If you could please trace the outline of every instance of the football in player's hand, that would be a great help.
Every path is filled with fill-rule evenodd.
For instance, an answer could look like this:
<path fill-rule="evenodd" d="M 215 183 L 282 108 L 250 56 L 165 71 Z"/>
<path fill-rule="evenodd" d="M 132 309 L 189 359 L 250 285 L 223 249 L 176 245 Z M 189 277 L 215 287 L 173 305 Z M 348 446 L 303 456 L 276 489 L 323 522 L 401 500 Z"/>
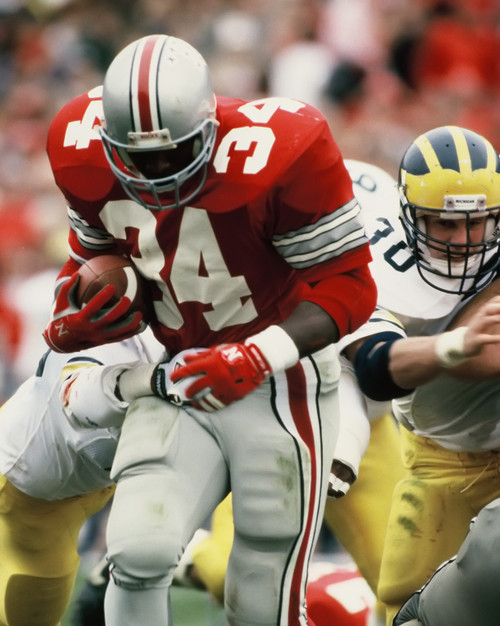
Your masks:
<path fill-rule="evenodd" d="M 145 292 L 145 286 L 142 278 L 131 261 L 118 255 L 101 255 L 91 259 L 81 266 L 78 271 L 79 276 L 77 296 L 80 306 L 85 304 L 102 289 L 107 285 L 112 284 L 115 288 L 115 295 L 108 305 L 112 307 L 123 295 L 131 300 L 130 312 L 137 310 L 145 312 L 147 299 Z"/>

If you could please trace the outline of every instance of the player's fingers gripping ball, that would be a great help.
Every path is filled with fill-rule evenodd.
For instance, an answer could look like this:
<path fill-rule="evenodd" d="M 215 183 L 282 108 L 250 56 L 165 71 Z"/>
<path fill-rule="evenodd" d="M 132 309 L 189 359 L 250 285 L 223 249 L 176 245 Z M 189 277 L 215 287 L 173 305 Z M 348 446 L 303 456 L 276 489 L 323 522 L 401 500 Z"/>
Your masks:
<path fill-rule="evenodd" d="M 242 398 L 259 386 L 271 372 L 271 368 L 259 349 L 256 345 L 232 344 L 225 344 L 208 349 L 197 354 L 185 355 L 185 365 L 174 370 L 171 374 L 171 380 L 175 383 L 186 378 L 196 377 L 185 390 L 186 395 L 195 407 L 208 411 L 214 411 Z"/>
<path fill-rule="evenodd" d="M 71 352 L 102 344 L 121 340 L 143 330 L 142 295 L 141 285 L 136 274 L 131 274 L 131 270 L 127 271 L 132 265 L 127 259 L 110 255 L 103 255 L 88 262 L 63 283 L 55 299 L 51 318 L 44 332 L 44 338 L 51 349 L 58 352 Z M 130 290 L 130 282 L 137 286 Z"/>

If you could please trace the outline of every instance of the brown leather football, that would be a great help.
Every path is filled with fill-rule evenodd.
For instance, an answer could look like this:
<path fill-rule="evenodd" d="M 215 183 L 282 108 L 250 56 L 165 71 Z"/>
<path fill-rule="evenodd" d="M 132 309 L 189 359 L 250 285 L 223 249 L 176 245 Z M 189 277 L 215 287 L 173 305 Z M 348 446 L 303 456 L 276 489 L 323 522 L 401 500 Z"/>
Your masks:
<path fill-rule="evenodd" d="M 131 301 L 130 310 L 145 310 L 143 279 L 131 261 L 118 255 L 100 255 L 89 260 L 79 268 L 78 273 L 80 277 L 78 285 L 77 297 L 80 305 L 85 304 L 105 286 L 111 284 L 115 286 L 116 294 L 109 304 L 114 304 L 123 296 L 127 296 Z"/>

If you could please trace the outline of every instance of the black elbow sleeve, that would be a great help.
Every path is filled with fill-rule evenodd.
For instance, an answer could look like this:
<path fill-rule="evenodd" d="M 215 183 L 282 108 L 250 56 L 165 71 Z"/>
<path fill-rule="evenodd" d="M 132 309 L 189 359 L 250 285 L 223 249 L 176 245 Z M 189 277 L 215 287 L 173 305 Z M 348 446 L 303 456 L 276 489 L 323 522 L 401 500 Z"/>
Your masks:
<path fill-rule="evenodd" d="M 354 367 L 359 386 L 362 392 L 369 398 L 376 401 L 385 401 L 405 396 L 412 392 L 412 389 L 404 389 L 398 386 L 392 379 L 389 368 L 389 352 L 393 343 L 403 337 L 397 333 L 389 332 L 383 332 L 366 339 L 357 351 L 354 360 Z"/>

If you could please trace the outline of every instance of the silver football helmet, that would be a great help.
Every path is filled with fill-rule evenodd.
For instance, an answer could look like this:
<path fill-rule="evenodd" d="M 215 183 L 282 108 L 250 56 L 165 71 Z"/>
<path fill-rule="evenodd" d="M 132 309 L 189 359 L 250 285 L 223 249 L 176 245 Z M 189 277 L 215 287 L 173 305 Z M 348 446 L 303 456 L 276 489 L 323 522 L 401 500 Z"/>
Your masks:
<path fill-rule="evenodd" d="M 206 181 L 208 163 L 212 153 L 218 124 L 215 117 L 216 101 L 207 64 L 199 52 L 183 40 L 165 35 L 150 35 L 130 43 L 113 60 L 106 73 L 103 86 L 103 102 L 104 118 L 100 132 L 106 156 L 113 171 L 130 197 L 148 209 L 157 210 L 169 209 L 186 204 L 199 193 Z"/>

